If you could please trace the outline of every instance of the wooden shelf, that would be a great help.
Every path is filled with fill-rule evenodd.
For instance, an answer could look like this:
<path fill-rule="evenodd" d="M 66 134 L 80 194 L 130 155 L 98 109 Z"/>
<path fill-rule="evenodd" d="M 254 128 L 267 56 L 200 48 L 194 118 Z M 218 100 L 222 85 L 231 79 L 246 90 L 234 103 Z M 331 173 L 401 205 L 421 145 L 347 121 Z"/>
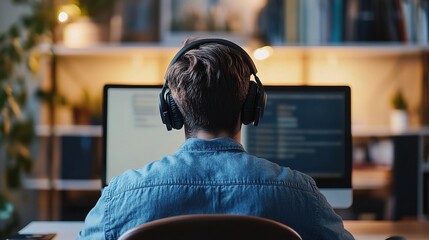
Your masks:
<path fill-rule="evenodd" d="M 45 178 L 24 178 L 22 183 L 23 187 L 23 188 L 31 190 L 48 190 L 52 187 L 51 186 L 49 182 L 49 179 Z"/>
<path fill-rule="evenodd" d="M 119 55 L 142 54 L 158 56 L 161 54 L 167 54 L 175 52 L 179 50 L 179 47 L 168 46 L 156 45 L 155 44 L 151 45 L 112 44 L 105 44 L 86 48 L 69 48 L 62 45 L 56 45 L 53 49 L 54 53 L 58 56 L 78 56 L 101 55 Z"/>
<path fill-rule="evenodd" d="M 409 130 L 400 133 L 392 131 L 388 126 L 363 127 L 359 126 L 353 126 L 352 129 L 352 136 L 355 137 L 369 137 L 373 136 L 375 137 L 380 136 L 378 137 L 387 136 L 398 136 L 417 135 L 429 135 L 429 127 L 425 126 L 425 127 L 410 128 Z"/>
<path fill-rule="evenodd" d="M 101 180 L 97 179 L 91 180 L 87 180 L 67 179 L 57 179 L 53 181 L 53 188 L 56 190 L 72 190 L 87 191 L 100 190 L 101 192 L 102 187 Z"/>
<path fill-rule="evenodd" d="M 293 52 L 297 52 L 309 54 L 313 55 L 331 55 L 333 54 L 343 56 L 362 56 L 375 55 L 379 56 L 390 55 L 418 54 L 425 51 L 429 49 L 427 46 L 412 45 L 406 44 L 373 44 L 351 43 L 345 43 L 347 44 L 335 45 L 313 46 L 278 46 L 274 47 L 274 51 L 282 53 Z"/>
<path fill-rule="evenodd" d="M 102 126 L 98 125 L 60 125 L 54 126 L 52 129 L 50 126 L 46 125 L 38 125 L 40 126 L 36 126 L 36 132 L 37 136 L 46 137 L 50 135 L 51 131 L 53 131 L 54 136 L 81 136 L 98 137 L 102 137 Z"/>
<path fill-rule="evenodd" d="M 23 188 L 31 190 L 51 190 L 49 189 L 56 190 L 68 190 L 91 191 L 101 190 L 102 188 L 101 180 L 97 179 L 80 180 L 74 179 L 54 179 L 51 184 L 48 178 L 23 178 Z"/>
<path fill-rule="evenodd" d="M 312 46 L 299 45 L 277 46 L 273 46 L 274 52 L 284 54 L 334 54 L 355 56 L 373 54 L 378 55 L 418 54 L 422 52 L 429 51 L 429 46 L 423 45 L 392 43 L 386 43 L 374 44 L 370 43 L 366 44 L 358 43 L 344 43 L 344 44 Z M 81 56 L 104 55 L 117 55 L 144 54 L 158 56 L 161 54 L 172 54 L 176 52 L 180 49 L 180 46 L 173 46 L 160 43 L 145 44 L 143 43 L 108 43 L 82 48 L 70 48 L 60 44 L 56 45 L 51 48 L 43 47 L 39 48 L 40 52 L 50 53 L 54 52 L 58 56 Z M 249 46 L 243 46 L 245 49 L 250 50 Z"/>
<path fill-rule="evenodd" d="M 392 170 L 391 167 L 385 166 L 374 166 L 370 167 L 369 166 L 365 167 L 354 167 L 352 174 L 352 185 L 353 189 L 362 190 L 369 189 L 367 190 L 376 189 L 381 189 L 390 186 L 391 182 L 391 174 Z"/>

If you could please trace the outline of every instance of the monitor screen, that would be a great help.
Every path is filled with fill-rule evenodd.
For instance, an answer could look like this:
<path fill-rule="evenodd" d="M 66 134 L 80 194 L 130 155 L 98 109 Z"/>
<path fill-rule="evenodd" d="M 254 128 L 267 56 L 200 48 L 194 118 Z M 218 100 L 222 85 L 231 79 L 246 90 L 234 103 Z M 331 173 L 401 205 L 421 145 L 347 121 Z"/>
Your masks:
<path fill-rule="evenodd" d="M 152 161 L 160 159 L 166 155 L 173 154 L 185 140 L 184 131 L 167 131 L 165 126 L 161 121 L 158 102 L 161 86 L 109 85 L 105 85 L 104 91 L 103 149 L 104 167 L 103 186 L 107 185 L 113 177 L 119 175 L 127 169 L 135 169 L 140 168 Z"/>
<path fill-rule="evenodd" d="M 317 184 L 332 206 L 338 208 L 351 206 L 351 147 L 350 112 L 350 91 L 349 87 L 329 86 L 267 86 L 266 90 L 268 99 L 264 117 L 260 122 L 258 127 L 248 126 L 244 127 L 242 133 L 242 142 L 244 147 L 249 153 L 306 173 L 313 177 Z M 173 154 L 185 140 L 184 131 L 180 130 L 167 131 L 160 118 L 158 100 L 162 86 L 106 85 L 104 89 L 104 119 L 103 123 L 104 157 L 104 167 L 103 186 L 107 185 L 112 178 L 126 170 L 139 168 L 168 154 Z"/>
<path fill-rule="evenodd" d="M 258 127 L 246 126 L 242 133 L 243 144 L 249 153 L 267 159 L 276 163 L 305 173 L 313 177 L 319 188 L 325 193 L 330 192 L 335 194 L 342 192 L 348 196 L 332 196 L 335 198 L 343 200 L 347 199 L 347 202 L 334 204 L 338 207 L 348 207 L 351 203 L 351 137 L 350 88 L 346 86 L 268 86 L 264 88 L 267 93 L 267 102 L 264 116 Z M 325 194 L 330 202 L 337 201 L 329 197 Z"/>

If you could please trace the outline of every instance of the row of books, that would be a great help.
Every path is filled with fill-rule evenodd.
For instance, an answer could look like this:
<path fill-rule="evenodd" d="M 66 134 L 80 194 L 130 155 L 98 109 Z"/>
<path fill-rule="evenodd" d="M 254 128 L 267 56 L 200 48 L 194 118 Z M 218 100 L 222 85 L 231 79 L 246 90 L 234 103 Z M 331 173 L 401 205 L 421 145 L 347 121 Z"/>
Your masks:
<path fill-rule="evenodd" d="M 429 11 L 429 0 L 268 0 L 266 5 L 262 10 L 258 19 L 258 35 L 270 44 L 275 45 L 293 44 L 306 45 L 341 44 L 349 42 L 384 42 L 407 43 L 424 44 L 428 43 Z"/>

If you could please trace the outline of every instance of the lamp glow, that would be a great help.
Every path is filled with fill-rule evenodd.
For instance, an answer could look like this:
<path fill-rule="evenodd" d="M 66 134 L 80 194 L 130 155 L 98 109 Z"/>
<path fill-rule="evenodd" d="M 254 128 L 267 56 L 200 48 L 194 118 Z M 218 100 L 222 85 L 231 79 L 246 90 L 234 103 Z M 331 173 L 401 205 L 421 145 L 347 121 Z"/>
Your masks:
<path fill-rule="evenodd" d="M 253 55 L 257 60 L 264 60 L 270 57 L 273 53 L 273 48 L 270 46 L 265 46 L 254 50 Z"/>
<path fill-rule="evenodd" d="M 67 21 L 69 19 L 69 15 L 65 12 L 64 13 L 63 11 L 59 13 L 58 16 L 58 21 L 63 23 Z"/>
<path fill-rule="evenodd" d="M 81 16 L 81 10 L 77 5 L 73 4 L 66 4 L 68 5 L 63 5 L 59 7 L 57 11 L 58 15 L 57 19 L 58 19 L 59 22 L 63 23 L 74 19 L 80 16 Z"/>

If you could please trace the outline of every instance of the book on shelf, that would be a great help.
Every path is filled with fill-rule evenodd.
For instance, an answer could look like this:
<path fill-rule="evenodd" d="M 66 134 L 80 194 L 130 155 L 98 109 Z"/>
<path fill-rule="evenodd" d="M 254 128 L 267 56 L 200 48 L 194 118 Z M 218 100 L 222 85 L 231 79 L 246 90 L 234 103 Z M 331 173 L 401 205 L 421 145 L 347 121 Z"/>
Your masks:
<path fill-rule="evenodd" d="M 285 19 L 284 27 L 285 25 L 286 41 L 289 43 L 295 44 L 299 42 L 299 33 L 298 22 L 299 0 L 286 0 L 284 6 L 285 8 L 284 13 L 285 11 L 285 16 L 284 21 Z"/>
<path fill-rule="evenodd" d="M 423 210 L 423 214 L 427 217 L 429 218 L 429 172 L 427 172 L 423 174 Z"/>
<path fill-rule="evenodd" d="M 269 0 L 266 4 L 262 9 L 259 15 L 258 24 L 258 35 L 262 37 L 268 44 L 273 45 L 282 45 L 285 41 L 285 30 L 284 19 L 285 15 L 284 11 L 285 7 L 284 8 L 285 0 Z"/>
<path fill-rule="evenodd" d="M 417 28 L 416 32 L 418 33 L 416 37 L 417 37 L 417 43 L 421 45 L 427 44 L 429 41 L 429 22 L 428 24 L 429 18 L 429 1 L 425 0 L 420 2 L 420 4 L 417 9 Z"/>
<path fill-rule="evenodd" d="M 409 0 L 400 0 L 401 10 L 403 14 L 404 23 L 404 27 L 406 35 L 406 40 L 409 42 L 414 42 L 415 40 L 415 34 L 413 26 L 415 26 L 415 20 L 414 15 L 415 13 L 413 5 L 413 2 Z"/>
<path fill-rule="evenodd" d="M 429 0 L 416 1 L 410 0 L 310 0 L 303 1 L 297 0 L 270 0 L 262 10 L 258 20 L 260 34 L 265 36 L 268 43 L 272 45 L 284 44 L 289 45 L 319 45 L 362 42 L 367 43 L 401 43 L 424 44 L 428 43 L 429 25 Z"/>
<path fill-rule="evenodd" d="M 377 1 L 367 0 L 347 0 L 346 3 L 345 28 L 346 33 L 345 41 L 360 42 L 404 42 L 406 41 L 403 24 L 404 19 L 400 2 L 395 0 L 381 0 Z"/>
<path fill-rule="evenodd" d="M 344 4 L 343 6 L 344 1 L 342 0 L 332 0 L 331 4 L 330 21 L 330 28 L 331 28 L 329 41 L 333 43 L 340 43 L 343 39 L 343 20 Z"/>

